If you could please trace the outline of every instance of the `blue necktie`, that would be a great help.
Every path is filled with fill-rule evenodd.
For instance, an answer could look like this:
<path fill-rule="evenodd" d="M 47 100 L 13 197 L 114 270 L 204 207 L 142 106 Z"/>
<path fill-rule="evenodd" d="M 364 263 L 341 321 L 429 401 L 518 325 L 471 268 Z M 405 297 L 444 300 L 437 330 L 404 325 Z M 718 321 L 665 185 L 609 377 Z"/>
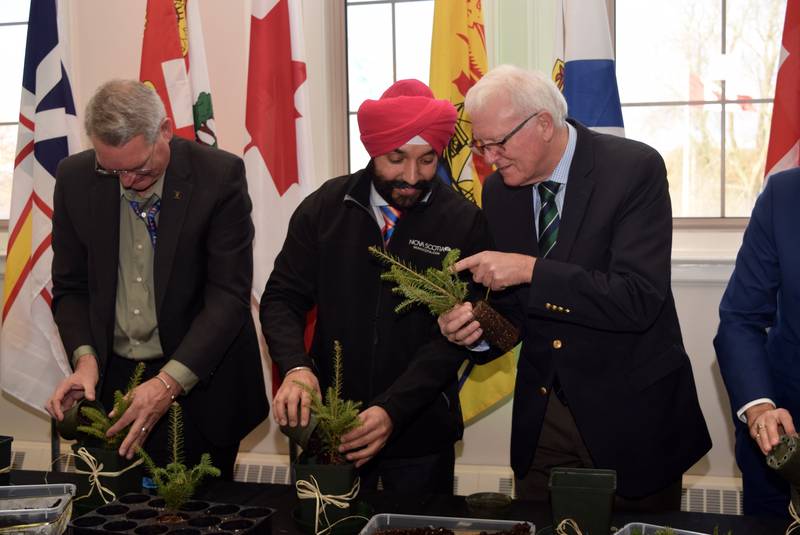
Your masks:
<path fill-rule="evenodd" d="M 384 221 L 382 232 L 383 239 L 385 246 L 388 246 L 390 240 L 393 234 L 397 222 L 402 213 L 403 212 L 389 205 L 382 205 L 380 208 L 382 212 Z"/>
<path fill-rule="evenodd" d="M 545 257 L 551 252 L 557 241 L 558 230 L 560 219 L 556 202 L 556 195 L 560 186 L 560 183 L 549 181 L 538 184 L 538 188 L 541 204 L 539 215 L 539 233 L 538 244 L 540 257 Z"/>
<path fill-rule="evenodd" d="M 160 199 L 157 199 L 149 208 L 146 212 L 141 212 L 139 202 L 135 200 L 128 200 L 129 203 L 137 217 L 142 217 L 145 221 L 153 248 L 155 248 L 157 239 L 157 228 L 156 217 L 160 209 Z"/>

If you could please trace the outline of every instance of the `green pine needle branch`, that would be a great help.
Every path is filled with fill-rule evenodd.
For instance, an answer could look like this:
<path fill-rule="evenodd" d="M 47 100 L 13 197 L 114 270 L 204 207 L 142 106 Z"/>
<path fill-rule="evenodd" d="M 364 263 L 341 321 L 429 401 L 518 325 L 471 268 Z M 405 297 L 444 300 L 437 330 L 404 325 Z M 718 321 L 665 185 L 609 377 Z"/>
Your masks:
<path fill-rule="evenodd" d="M 311 396 L 311 411 L 316 417 L 318 422 L 316 431 L 322 443 L 322 453 L 329 458 L 337 455 L 342 436 L 360 425 L 360 421 L 358 417 L 361 402 L 341 399 L 343 387 L 343 355 L 340 341 L 334 341 L 334 373 L 333 384 L 327 388 L 324 402 L 316 391 L 306 384 L 299 381 L 293 381 Z"/>
<path fill-rule="evenodd" d="M 426 306 L 434 316 L 438 316 L 446 312 L 466 299 L 468 292 L 468 286 L 452 268 L 459 258 L 461 252 L 457 249 L 453 249 L 448 252 L 443 260 L 442 269 L 427 268 L 423 273 L 407 263 L 379 248 L 371 246 L 368 251 L 389 266 L 389 270 L 380 276 L 384 280 L 394 282 L 397 286 L 393 288 L 393 292 L 401 295 L 405 298 L 394 310 L 398 313 L 417 303 Z"/>
<path fill-rule="evenodd" d="M 131 392 L 141 383 L 145 369 L 145 364 L 141 361 L 136 367 L 128 383 L 125 394 L 117 390 L 114 394 L 113 418 L 106 415 L 104 411 L 91 407 L 81 407 L 81 415 L 89 421 L 89 425 L 79 425 L 76 430 L 101 441 L 106 449 L 114 449 L 118 447 L 128 432 L 130 425 L 111 437 L 106 436 L 107 431 L 121 418 L 132 402 Z"/>
<path fill-rule="evenodd" d="M 184 464 L 182 411 L 179 404 L 173 403 L 170 408 L 168 435 L 172 452 L 171 462 L 164 467 L 157 466 L 152 459 L 142 448 L 138 448 L 137 452 L 142 458 L 156 485 L 158 495 L 164 499 L 166 508 L 172 511 L 176 511 L 192 497 L 202 479 L 207 476 L 218 477 L 221 473 L 219 469 L 213 466 L 210 454 L 206 453 L 202 454 L 199 464 L 190 469 Z"/>

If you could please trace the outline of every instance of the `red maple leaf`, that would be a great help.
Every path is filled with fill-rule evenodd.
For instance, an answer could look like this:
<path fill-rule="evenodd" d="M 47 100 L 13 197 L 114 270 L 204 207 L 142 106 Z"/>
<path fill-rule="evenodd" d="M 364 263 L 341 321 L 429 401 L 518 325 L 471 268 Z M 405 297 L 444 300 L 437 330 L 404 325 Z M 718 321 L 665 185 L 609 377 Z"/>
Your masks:
<path fill-rule="evenodd" d="M 306 63 L 292 60 L 289 13 L 287 0 L 279 0 L 262 20 L 251 16 L 251 32 L 245 126 L 252 139 L 244 150 L 254 146 L 258 149 L 272 177 L 279 195 L 283 195 L 293 183 L 299 183 L 295 120 L 301 116 L 294 105 L 294 96 L 296 89 L 306 81 Z"/>

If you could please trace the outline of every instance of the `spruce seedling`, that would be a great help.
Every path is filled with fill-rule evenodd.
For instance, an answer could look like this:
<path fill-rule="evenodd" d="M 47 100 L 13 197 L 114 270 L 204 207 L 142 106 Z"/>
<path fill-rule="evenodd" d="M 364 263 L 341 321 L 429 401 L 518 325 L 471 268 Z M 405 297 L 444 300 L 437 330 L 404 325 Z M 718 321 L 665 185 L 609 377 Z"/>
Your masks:
<path fill-rule="evenodd" d="M 317 455 L 321 464 L 344 464 L 346 461 L 338 451 L 343 436 L 360 425 L 360 421 L 358 417 L 361 402 L 349 400 L 342 400 L 343 380 L 343 356 L 342 347 L 339 341 L 334 341 L 334 380 L 332 385 L 327 388 L 324 401 L 317 392 L 308 385 L 299 381 L 293 381 L 311 396 L 311 410 L 318 422 L 314 434 L 319 442 L 318 446 L 314 444 L 309 446 L 309 450 L 320 449 L 309 453 Z"/>
<path fill-rule="evenodd" d="M 81 407 L 81 414 L 89 421 L 89 425 L 79 425 L 76 430 L 101 441 L 106 449 L 114 449 L 118 447 L 128 432 L 130 425 L 111 437 L 106 436 L 107 431 L 118 421 L 129 407 L 132 401 L 131 393 L 141 382 L 146 365 L 141 361 L 136 367 L 129 381 L 124 395 L 119 389 L 114 394 L 114 404 L 112 412 L 113 416 L 109 416 L 102 410 L 89 406 Z"/>
<path fill-rule="evenodd" d="M 185 465 L 183 443 L 183 430 L 182 409 L 178 403 L 174 403 L 170 406 L 168 436 L 171 449 L 171 462 L 164 467 L 157 467 L 152 458 L 140 447 L 137 452 L 143 459 L 150 473 L 157 488 L 158 495 L 163 498 L 167 509 L 171 511 L 177 511 L 193 496 L 201 480 L 207 476 L 219 477 L 221 473 L 219 469 L 213 466 L 210 454 L 203 452 L 199 463 L 190 469 Z"/>
<path fill-rule="evenodd" d="M 468 294 L 468 284 L 458 276 L 453 267 L 460 257 L 459 249 L 451 249 L 444 257 L 441 269 L 428 268 L 423 272 L 378 247 L 370 246 L 369 252 L 389 266 L 389 270 L 381 274 L 381 279 L 396 283 L 392 291 L 403 296 L 404 300 L 395 308 L 395 313 L 401 313 L 412 305 L 419 304 L 426 306 L 434 316 L 439 316 L 465 301 Z M 473 305 L 473 314 L 483 330 L 484 339 L 504 352 L 510 351 L 516 344 L 519 337 L 519 331 L 484 300 L 478 300 Z"/>

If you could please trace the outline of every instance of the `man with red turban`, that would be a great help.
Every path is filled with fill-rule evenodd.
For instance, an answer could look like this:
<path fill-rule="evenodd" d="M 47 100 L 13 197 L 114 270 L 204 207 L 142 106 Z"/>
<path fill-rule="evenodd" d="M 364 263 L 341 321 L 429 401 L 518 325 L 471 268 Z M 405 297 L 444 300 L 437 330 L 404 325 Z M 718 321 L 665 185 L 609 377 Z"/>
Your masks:
<path fill-rule="evenodd" d="M 450 101 L 435 99 L 428 86 L 416 80 L 401 80 L 392 85 L 378 100 L 366 100 L 357 111 L 361 139 L 371 158 L 365 169 L 327 181 L 301 203 L 291 218 L 286 241 L 276 261 L 261 301 L 260 318 L 271 356 L 284 379 L 273 401 L 274 420 L 281 425 L 307 425 L 311 398 L 296 382 L 311 385 L 318 393 L 330 386 L 333 375 L 333 341 L 340 341 L 343 349 L 343 398 L 362 402 L 361 425 L 344 436 L 340 450 L 359 470 L 362 488 L 376 488 L 380 478 L 384 489 L 395 491 L 453 493 L 454 443 L 461 438 L 463 428 L 457 390 L 457 370 L 467 355 L 464 349 L 448 343 L 439 333 L 436 319 L 423 307 L 414 307 L 398 315 L 393 311 L 402 299 L 392 291 L 394 284 L 380 279 L 384 266 L 369 254 L 368 246 L 379 246 L 417 268 L 440 267 L 447 252 L 457 247 L 466 256 L 488 247 L 488 230 L 480 210 L 436 177 L 437 162 L 455 129 L 456 111 Z M 303 345 L 306 316 L 315 306 L 317 317 L 310 351 Z"/>

